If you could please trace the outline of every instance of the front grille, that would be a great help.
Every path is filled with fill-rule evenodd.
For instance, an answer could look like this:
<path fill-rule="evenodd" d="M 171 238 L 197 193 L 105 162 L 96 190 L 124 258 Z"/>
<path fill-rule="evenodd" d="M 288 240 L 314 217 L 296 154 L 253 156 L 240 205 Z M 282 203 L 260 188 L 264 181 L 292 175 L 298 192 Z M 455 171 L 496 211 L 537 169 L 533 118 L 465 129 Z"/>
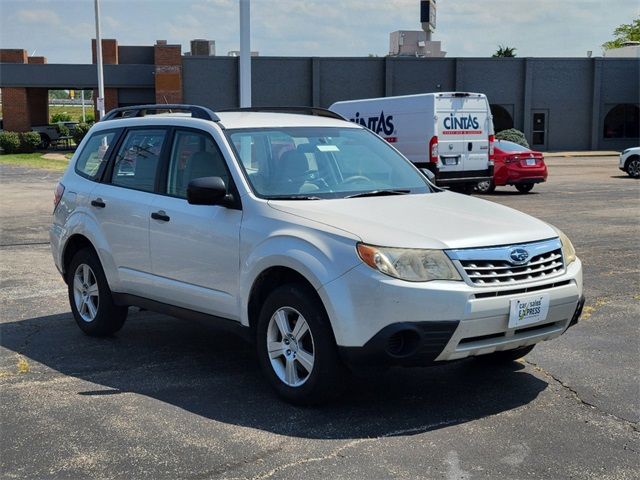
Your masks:
<path fill-rule="evenodd" d="M 538 255 L 534 257 L 528 263 L 521 265 L 514 265 L 506 261 L 462 260 L 461 264 L 470 280 L 475 284 L 479 285 L 492 284 L 506 284 L 538 280 L 557 275 L 563 271 L 564 267 L 561 248 L 553 251 Z"/>

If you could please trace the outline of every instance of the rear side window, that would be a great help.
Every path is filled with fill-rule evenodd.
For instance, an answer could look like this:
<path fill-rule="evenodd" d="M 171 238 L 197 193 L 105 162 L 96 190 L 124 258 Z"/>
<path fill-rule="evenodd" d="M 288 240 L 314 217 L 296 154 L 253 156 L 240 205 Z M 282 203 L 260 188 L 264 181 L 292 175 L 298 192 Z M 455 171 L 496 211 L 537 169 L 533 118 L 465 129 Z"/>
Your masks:
<path fill-rule="evenodd" d="M 150 192 L 154 191 L 156 174 L 162 149 L 165 142 L 166 133 L 165 129 L 138 129 L 128 131 L 117 154 L 115 159 L 111 184 L 119 186 Z"/>
<path fill-rule="evenodd" d="M 98 175 L 101 170 L 101 166 L 107 161 L 108 157 L 109 149 L 115 141 L 117 131 L 112 131 L 103 131 L 94 133 L 89 139 L 79 156 L 75 166 L 76 172 L 83 176 L 92 180 L 96 180 Z"/>
<path fill-rule="evenodd" d="M 187 187 L 190 181 L 196 178 L 215 176 L 221 177 L 229 187 L 229 180 L 224 158 L 211 136 L 207 134 L 193 131 L 176 131 L 172 148 L 167 185 L 167 193 L 172 196 L 186 198 Z"/>

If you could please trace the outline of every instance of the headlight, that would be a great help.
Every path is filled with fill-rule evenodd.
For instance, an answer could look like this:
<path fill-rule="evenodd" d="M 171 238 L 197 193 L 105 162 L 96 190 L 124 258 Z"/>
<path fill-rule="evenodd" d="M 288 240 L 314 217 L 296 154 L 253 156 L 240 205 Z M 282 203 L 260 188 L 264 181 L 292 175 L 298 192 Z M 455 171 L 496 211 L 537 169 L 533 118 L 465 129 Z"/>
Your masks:
<path fill-rule="evenodd" d="M 386 275 L 407 281 L 418 282 L 424 282 L 434 280 L 462 280 L 451 261 L 442 250 L 410 249 L 401 248 L 379 247 L 358 243 L 357 248 L 358 254 L 364 263 Z"/>
<path fill-rule="evenodd" d="M 575 248 L 570 240 L 561 230 L 557 228 L 552 226 L 556 232 L 557 232 L 561 242 L 565 262 L 567 266 L 577 259 Z"/>

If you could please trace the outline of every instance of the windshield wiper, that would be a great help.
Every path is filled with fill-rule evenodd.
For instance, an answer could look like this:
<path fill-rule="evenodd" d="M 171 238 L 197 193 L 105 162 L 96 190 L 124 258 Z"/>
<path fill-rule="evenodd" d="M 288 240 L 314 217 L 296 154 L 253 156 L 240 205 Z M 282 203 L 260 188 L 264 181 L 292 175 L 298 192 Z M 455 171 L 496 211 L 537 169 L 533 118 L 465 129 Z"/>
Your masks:
<path fill-rule="evenodd" d="M 298 194 L 296 195 L 277 195 L 269 196 L 268 199 L 271 200 L 318 200 L 322 199 L 320 197 L 307 195 Z"/>
<path fill-rule="evenodd" d="M 400 190 L 384 189 L 379 190 L 375 190 L 363 192 L 358 193 L 347 196 L 345 198 L 370 197 L 378 196 L 399 195 L 405 195 L 410 193 L 410 190 Z"/>

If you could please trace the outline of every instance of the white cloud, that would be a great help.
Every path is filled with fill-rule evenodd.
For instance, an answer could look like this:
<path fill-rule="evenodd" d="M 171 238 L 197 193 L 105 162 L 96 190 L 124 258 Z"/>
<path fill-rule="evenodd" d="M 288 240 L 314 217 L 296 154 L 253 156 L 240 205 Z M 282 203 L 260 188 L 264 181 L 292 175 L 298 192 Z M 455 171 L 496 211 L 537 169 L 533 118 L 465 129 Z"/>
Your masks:
<path fill-rule="evenodd" d="M 25 10 L 20 10 L 15 13 L 15 18 L 20 22 L 28 24 L 47 24 L 60 25 L 61 20 L 57 13 L 52 10 L 42 9 L 32 9 L 34 10 L 24 9 Z"/>

